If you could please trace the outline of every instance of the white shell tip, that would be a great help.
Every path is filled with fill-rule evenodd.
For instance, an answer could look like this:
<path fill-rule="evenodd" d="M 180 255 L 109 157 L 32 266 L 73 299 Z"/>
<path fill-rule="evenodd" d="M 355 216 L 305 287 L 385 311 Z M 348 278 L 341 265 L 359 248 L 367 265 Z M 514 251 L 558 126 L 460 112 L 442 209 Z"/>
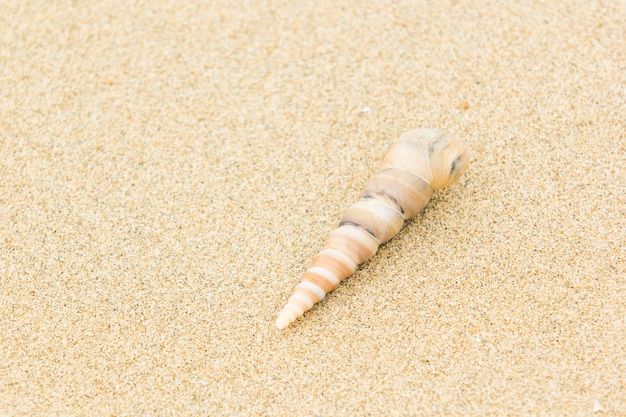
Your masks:
<path fill-rule="evenodd" d="M 277 328 L 282 330 L 290 324 L 290 321 L 286 318 L 281 315 L 281 316 L 278 317 L 275 324 Z"/>
<path fill-rule="evenodd" d="M 602 412 L 603 410 L 603 408 L 598 400 L 594 400 L 593 405 L 593 412 L 595 413 Z"/>

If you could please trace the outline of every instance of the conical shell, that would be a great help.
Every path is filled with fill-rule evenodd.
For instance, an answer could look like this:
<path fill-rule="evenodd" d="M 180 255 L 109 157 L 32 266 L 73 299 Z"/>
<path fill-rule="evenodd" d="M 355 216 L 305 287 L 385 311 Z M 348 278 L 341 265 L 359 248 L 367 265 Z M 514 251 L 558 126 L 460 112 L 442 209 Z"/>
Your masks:
<path fill-rule="evenodd" d="M 323 248 L 313 260 L 312 265 L 304 274 L 276 321 L 276 326 L 282 330 L 324 298 L 326 294 L 335 289 L 341 281 L 354 273 L 358 265 L 372 257 L 380 245 L 396 235 L 406 220 L 418 213 L 429 201 L 434 190 L 449 186 L 461 176 L 469 164 L 469 153 L 462 140 L 435 129 L 414 129 L 403 134 L 391 147 L 384 158 L 380 170 L 368 180 L 356 203 L 347 208 L 342 217 L 338 228 L 329 235 Z"/>

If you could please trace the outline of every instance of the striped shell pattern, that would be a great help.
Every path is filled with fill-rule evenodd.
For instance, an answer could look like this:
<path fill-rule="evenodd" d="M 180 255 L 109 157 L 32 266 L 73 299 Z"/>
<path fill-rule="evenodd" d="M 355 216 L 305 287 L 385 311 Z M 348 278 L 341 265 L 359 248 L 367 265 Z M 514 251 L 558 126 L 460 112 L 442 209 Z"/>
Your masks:
<path fill-rule="evenodd" d="M 354 273 L 358 265 L 371 258 L 381 245 L 398 233 L 405 221 L 418 213 L 429 201 L 434 191 L 448 186 L 455 182 L 467 168 L 470 158 L 468 150 L 459 138 L 434 129 L 415 129 L 406 132 L 393 144 L 385 156 L 379 171 L 368 180 L 356 203 L 347 208 L 337 228 L 329 235 L 323 248 L 313 260 L 312 265 L 304 274 L 276 321 L 276 325 L 280 330 L 289 325 L 320 301 L 344 279 Z"/>

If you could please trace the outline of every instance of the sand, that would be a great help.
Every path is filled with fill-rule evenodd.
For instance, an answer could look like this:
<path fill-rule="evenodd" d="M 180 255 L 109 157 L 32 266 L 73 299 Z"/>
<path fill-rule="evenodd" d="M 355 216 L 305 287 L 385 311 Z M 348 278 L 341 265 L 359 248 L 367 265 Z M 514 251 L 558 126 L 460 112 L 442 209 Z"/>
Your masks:
<path fill-rule="evenodd" d="M 0 416 L 213 416 L 626 415 L 626 5 L 625 1 L 379 1 L 373 2 L 295 1 L 213 2 L 198 1 L 4 1 L 0 3 Z M 388 147 L 403 131 L 419 127 L 438 128 L 463 137 L 473 153 L 470 167 L 458 183 L 436 194 L 429 205 L 321 303 L 283 332 L 273 327 L 276 316 L 340 217 L 378 165 Z"/>

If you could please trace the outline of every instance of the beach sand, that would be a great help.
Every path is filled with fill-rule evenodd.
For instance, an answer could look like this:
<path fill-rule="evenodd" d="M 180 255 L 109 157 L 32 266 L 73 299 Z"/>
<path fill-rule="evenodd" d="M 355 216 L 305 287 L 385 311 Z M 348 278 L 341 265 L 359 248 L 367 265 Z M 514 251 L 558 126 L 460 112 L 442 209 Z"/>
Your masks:
<path fill-rule="evenodd" d="M 626 415 L 626 3 L 622 1 L 380 1 L 374 2 L 292 1 L 219 2 L 187 1 L 0 1 L 0 325 L 0 416 L 211 416 Z M 433 127 L 463 137 L 473 156 L 468 170 L 456 184 L 435 194 L 429 205 L 354 274 L 293 325 L 281 331 L 274 327 L 275 319 L 312 260 L 395 139 L 406 129 Z"/>

